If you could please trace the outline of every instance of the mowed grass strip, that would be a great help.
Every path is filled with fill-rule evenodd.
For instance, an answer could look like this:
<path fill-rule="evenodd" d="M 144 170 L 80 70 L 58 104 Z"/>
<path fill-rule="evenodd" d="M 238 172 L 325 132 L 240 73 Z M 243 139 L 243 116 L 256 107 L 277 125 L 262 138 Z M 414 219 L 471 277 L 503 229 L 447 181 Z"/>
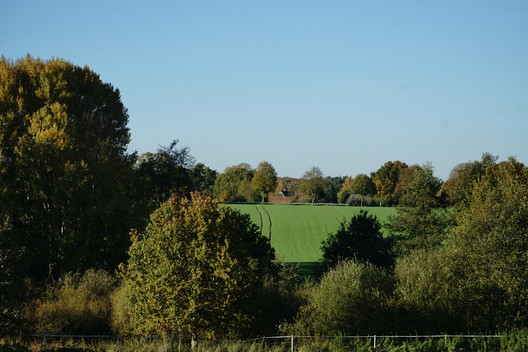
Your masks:
<path fill-rule="evenodd" d="M 263 205 L 257 204 L 230 204 L 229 206 L 238 210 L 242 213 L 248 214 L 253 222 L 260 227 L 262 222 L 262 234 L 268 238 L 271 229 L 271 243 L 276 252 L 277 256 L 288 262 L 316 262 L 322 259 L 321 242 L 326 239 L 330 233 L 334 233 L 338 228 L 341 221 L 347 221 L 362 209 L 377 217 L 382 224 L 386 221 L 389 216 L 396 213 L 395 208 L 381 207 L 358 207 L 323 205 L 306 205 L 268 204 Z M 268 216 L 268 212 L 271 218 L 271 224 Z"/>

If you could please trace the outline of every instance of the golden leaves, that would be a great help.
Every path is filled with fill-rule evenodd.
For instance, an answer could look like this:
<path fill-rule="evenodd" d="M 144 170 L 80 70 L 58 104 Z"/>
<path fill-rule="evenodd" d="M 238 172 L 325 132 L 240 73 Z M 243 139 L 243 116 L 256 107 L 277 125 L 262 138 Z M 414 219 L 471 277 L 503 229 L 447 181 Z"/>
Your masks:
<path fill-rule="evenodd" d="M 70 146 L 70 136 L 66 130 L 68 122 L 67 107 L 59 103 L 55 103 L 50 106 L 46 106 L 40 109 L 34 114 L 30 120 L 30 125 L 28 129 L 29 134 L 33 137 L 36 143 L 42 145 L 49 145 L 61 150 L 63 150 Z"/>

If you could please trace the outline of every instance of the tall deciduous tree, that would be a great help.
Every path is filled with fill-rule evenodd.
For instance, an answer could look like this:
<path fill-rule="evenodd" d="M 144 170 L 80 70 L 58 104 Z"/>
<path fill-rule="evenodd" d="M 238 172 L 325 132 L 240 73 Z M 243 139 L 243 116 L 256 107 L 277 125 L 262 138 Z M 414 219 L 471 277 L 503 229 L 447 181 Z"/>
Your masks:
<path fill-rule="evenodd" d="M 254 190 L 261 196 L 261 199 L 262 205 L 268 193 L 274 190 L 277 186 L 277 174 L 273 166 L 268 162 L 264 161 L 259 164 L 255 173 L 251 181 L 251 185 Z"/>
<path fill-rule="evenodd" d="M 448 215 L 442 204 L 438 195 L 442 184 L 441 180 L 435 176 L 433 167 L 429 164 L 426 164 L 414 171 L 412 179 L 407 185 L 404 190 L 397 208 L 398 213 L 394 218 L 391 226 L 393 230 L 402 234 L 405 249 L 409 249 L 433 247 L 439 245 L 445 238 L 449 226 Z"/>
<path fill-rule="evenodd" d="M 457 218 L 457 225 L 450 240 L 451 259 L 453 286 L 458 288 L 457 300 L 465 303 L 456 307 L 464 314 L 470 329 L 485 331 L 500 330 L 526 326 L 528 320 L 528 169 L 514 159 L 510 161 L 489 166 L 480 182 L 474 187 L 468 207 L 460 211 Z"/>
<path fill-rule="evenodd" d="M 248 198 L 253 198 L 253 194 L 247 194 L 252 192 L 250 185 L 251 179 L 253 178 L 254 172 L 250 165 L 245 163 L 226 168 L 222 174 L 218 175 L 215 181 L 214 192 L 216 197 L 221 201 L 246 200 L 253 200 Z"/>
<path fill-rule="evenodd" d="M 329 181 L 328 179 L 324 178 L 323 174 L 320 168 L 314 166 L 306 172 L 301 179 L 301 190 L 310 196 L 312 204 L 313 205 L 317 197 L 323 193 Z"/>
<path fill-rule="evenodd" d="M 388 161 L 375 172 L 370 175 L 376 187 L 376 197 L 382 199 L 391 200 L 395 201 L 397 197 L 395 191 L 398 180 L 401 173 L 403 169 L 407 168 L 407 166 L 404 162 L 398 161 Z"/>
<path fill-rule="evenodd" d="M 190 170 L 190 174 L 193 184 L 193 191 L 200 192 L 207 195 L 212 195 L 215 182 L 218 175 L 217 171 L 209 168 L 202 163 L 198 163 Z"/>
<path fill-rule="evenodd" d="M 376 188 L 370 177 L 364 174 L 359 174 L 352 180 L 350 189 L 352 194 L 357 194 L 361 196 L 361 206 L 363 205 L 363 201 L 366 196 L 372 195 L 376 193 Z"/>
<path fill-rule="evenodd" d="M 337 203 L 338 201 L 338 196 L 346 179 L 347 178 L 343 176 L 339 176 L 337 177 L 333 177 L 328 179 L 328 181 L 324 194 L 324 198 L 326 203 Z"/>
<path fill-rule="evenodd" d="M 242 215 L 228 207 L 221 207 L 211 198 L 192 193 L 191 199 L 173 197 L 154 212 L 144 233 L 133 233 L 133 243 L 130 249 L 130 259 L 124 272 L 130 304 L 130 314 L 137 333 L 154 334 L 181 335 L 212 338 L 237 336 L 247 331 L 263 308 L 256 304 L 260 300 L 266 275 L 272 271 L 274 255 L 268 241 L 246 215 Z"/>
<path fill-rule="evenodd" d="M 491 153 L 484 153 L 480 161 L 475 161 L 459 164 L 452 170 L 448 179 L 441 190 L 446 194 L 447 200 L 450 204 L 459 208 L 467 205 L 472 195 L 474 186 L 483 178 L 488 168 L 496 164 L 498 157 L 490 154 Z"/>
<path fill-rule="evenodd" d="M 97 74 L 86 67 L 82 68 L 58 59 L 43 61 L 28 56 L 15 62 L 2 57 L 0 65 L 0 212 L 4 220 L 0 226 L 0 236 L 9 238 L 24 250 L 23 262 L 24 274 L 38 280 L 56 278 L 63 272 L 81 270 L 91 267 L 112 268 L 125 259 L 130 225 L 128 187 L 131 177 L 131 163 L 125 152 L 129 141 L 128 114 L 121 101 L 119 91 L 109 84 L 102 82 Z"/>
<path fill-rule="evenodd" d="M 147 152 L 139 156 L 134 168 L 136 177 L 135 186 L 136 198 L 138 202 L 146 203 L 144 207 L 147 213 L 143 215 L 146 217 L 174 194 L 179 195 L 191 193 L 193 186 L 193 182 L 190 175 L 190 170 L 194 164 L 194 158 L 190 155 L 190 151 L 188 147 L 177 148 L 178 140 L 173 140 L 168 147 L 161 147 L 154 153 Z"/>
<path fill-rule="evenodd" d="M 343 182 L 341 189 L 338 193 L 337 195 L 337 199 L 338 203 L 344 203 L 349 195 L 351 194 L 352 181 L 352 177 L 346 177 Z"/>

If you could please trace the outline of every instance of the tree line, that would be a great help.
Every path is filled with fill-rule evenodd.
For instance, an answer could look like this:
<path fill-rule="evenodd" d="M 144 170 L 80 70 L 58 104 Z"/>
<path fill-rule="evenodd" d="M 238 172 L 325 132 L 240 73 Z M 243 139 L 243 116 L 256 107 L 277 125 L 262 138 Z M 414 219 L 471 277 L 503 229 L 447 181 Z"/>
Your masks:
<path fill-rule="evenodd" d="M 354 334 L 428 332 L 491 332 L 526 327 L 528 316 L 528 233 L 528 169 L 514 158 L 499 163 L 497 157 L 485 152 L 480 160 L 457 165 L 445 182 L 436 177 L 431 164 L 409 166 L 401 161 L 389 161 L 374 172 L 353 177 L 326 177 L 318 167 L 312 167 L 299 179 L 279 177 L 271 164 L 263 161 L 254 169 L 246 163 L 230 167 L 220 173 L 195 160 L 187 147 L 178 147 L 177 139 L 149 154 L 126 153 L 131 134 L 127 126 L 129 117 L 118 90 L 90 70 L 59 59 L 44 61 L 28 57 L 14 61 L 1 57 L 0 68 L 0 332 L 83 333 L 158 334 L 216 338 L 263 335 L 277 332 L 307 334 Z M 357 205 L 396 205 L 397 213 L 388 224 L 381 224 L 365 211 L 343 222 L 337 232 L 322 243 L 325 273 L 309 282 L 301 283 L 293 268 L 277 260 L 270 244 L 248 217 L 219 204 L 224 201 L 264 201 L 269 194 L 287 190 L 297 202 L 336 202 Z M 381 226 L 388 226 L 392 234 L 388 239 L 381 235 Z"/>

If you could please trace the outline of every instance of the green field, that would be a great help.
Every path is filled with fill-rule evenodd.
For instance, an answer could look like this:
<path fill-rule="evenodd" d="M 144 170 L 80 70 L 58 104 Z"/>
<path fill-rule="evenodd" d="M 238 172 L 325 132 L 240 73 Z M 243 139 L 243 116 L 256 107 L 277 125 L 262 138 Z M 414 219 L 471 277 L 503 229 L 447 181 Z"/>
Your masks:
<path fill-rule="evenodd" d="M 300 263 L 312 263 L 320 261 L 322 257 L 321 242 L 327 238 L 329 233 L 334 233 L 343 219 L 348 219 L 362 209 L 377 217 L 383 225 L 388 216 L 396 212 L 394 208 L 386 207 L 358 207 L 323 205 L 312 206 L 308 205 L 276 204 L 229 204 L 230 207 L 237 209 L 242 213 L 249 214 L 252 221 L 261 228 L 263 235 L 271 238 L 271 243 L 278 257 L 287 262 Z"/>

